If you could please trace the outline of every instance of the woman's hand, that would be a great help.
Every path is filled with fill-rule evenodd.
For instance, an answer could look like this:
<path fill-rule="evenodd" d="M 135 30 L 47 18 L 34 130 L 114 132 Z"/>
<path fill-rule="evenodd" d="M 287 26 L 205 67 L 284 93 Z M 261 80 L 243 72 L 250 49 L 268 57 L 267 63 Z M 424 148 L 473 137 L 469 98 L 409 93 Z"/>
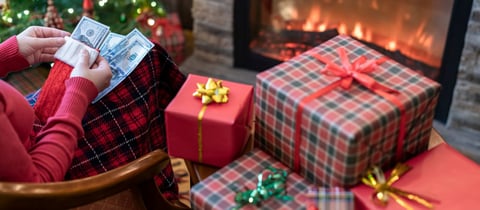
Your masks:
<path fill-rule="evenodd" d="M 93 82 L 97 88 L 99 93 L 100 92 L 109 86 L 112 76 L 112 72 L 108 63 L 102 56 L 98 56 L 94 64 L 90 68 L 88 65 L 89 58 L 89 54 L 86 50 L 82 50 L 80 54 L 80 58 L 72 71 L 70 77 L 82 77 L 87 79 Z"/>
<path fill-rule="evenodd" d="M 54 59 L 54 55 L 58 48 L 62 46 L 65 42 L 64 37 L 71 35 L 68 32 L 61 30 L 53 28 L 38 26 L 30 26 L 24 31 L 17 35 L 18 46 L 20 54 L 22 54 L 29 63 L 31 65 L 38 63 L 45 62 L 52 62 Z"/>

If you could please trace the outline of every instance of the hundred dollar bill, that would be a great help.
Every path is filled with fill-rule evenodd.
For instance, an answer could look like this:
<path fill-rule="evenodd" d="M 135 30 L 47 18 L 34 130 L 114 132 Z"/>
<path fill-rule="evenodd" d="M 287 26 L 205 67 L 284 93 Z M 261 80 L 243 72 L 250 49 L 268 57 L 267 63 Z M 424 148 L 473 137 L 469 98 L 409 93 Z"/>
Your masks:
<path fill-rule="evenodd" d="M 100 54 L 101 56 L 105 56 L 108 51 L 108 50 L 112 49 L 122 41 L 125 37 L 126 36 L 116 33 L 112 32 L 108 34 L 108 35 L 103 43 L 100 48 Z"/>
<path fill-rule="evenodd" d="M 153 43 L 144 36 L 139 30 L 135 28 L 131 32 L 127 34 L 125 38 L 123 39 L 117 44 L 112 48 L 108 49 L 106 53 L 103 55 L 107 61 L 111 61 L 115 56 L 125 48 L 126 48 L 132 43 L 137 42 L 142 45 L 146 47 L 151 49 L 153 47 Z"/>
<path fill-rule="evenodd" d="M 92 48 L 97 49 L 101 46 L 104 40 L 110 32 L 110 27 L 85 16 L 84 15 L 75 28 L 71 35 L 72 38 L 83 43 Z"/>
<path fill-rule="evenodd" d="M 150 45 L 146 46 L 140 40 L 135 40 L 129 43 L 126 47 L 122 48 L 119 52 L 116 52 L 114 57 L 109 61 L 110 66 L 112 70 L 112 78 L 109 87 L 100 92 L 97 96 L 91 103 L 95 103 L 111 91 L 130 74 L 153 47 L 153 43 Z"/>

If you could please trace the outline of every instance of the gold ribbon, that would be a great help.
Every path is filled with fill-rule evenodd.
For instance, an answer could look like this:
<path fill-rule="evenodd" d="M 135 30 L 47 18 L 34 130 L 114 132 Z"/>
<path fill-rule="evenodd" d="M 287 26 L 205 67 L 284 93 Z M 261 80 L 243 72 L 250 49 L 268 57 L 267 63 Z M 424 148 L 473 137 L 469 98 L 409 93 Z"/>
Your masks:
<path fill-rule="evenodd" d="M 207 105 L 211 103 L 211 102 L 222 103 L 227 103 L 228 101 L 228 97 L 227 95 L 229 91 L 229 88 L 223 86 L 221 80 L 217 81 L 213 80 L 212 78 L 208 78 L 207 82 L 206 84 L 198 83 L 197 84 L 197 89 L 193 94 L 193 96 L 197 97 L 202 99 L 202 104 Z"/>
<path fill-rule="evenodd" d="M 199 112 L 197 117 L 198 131 L 197 136 L 198 136 L 197 140 L 198 144 L 198 161 L 203 163 L 203 142 L 202 123 L 203 117 L 205 113 L 208 103 L 209 104 L 213 102 L 218 103 L 228 103 L 228 96 L 229 88 L 224 87 L 221 80 L 217 81 L 213 80 L 212 78 L 208 78 L 206 84 L 197 83 L 197 90 L 193 94 L 194 98 L 195 97 L 201 98 L 203 106 Z"/>
<path fill-rule="evenodd" d="M 406 202 L 401 198 L 405 198 L 416 202 L 429 209 L 433 209 L 433 204 L 426 199 L 416 194 L 409 192 L 401 190 L 392 186 L 392 184 L 399 180 L 402 175 L 409 171 L 411 167 L 405 164 L 398 163 L 392 171 L 390 177 L 386 178 L 382 170 L 378 167 L 374 167 L 370 170 L 367 173 L 362 179 L 362 182 L 375 190 L 372 196 L 372 199 L 375 204 L 382 206 L 386 206 L 388 202 L 389 197 L 391 197 L 401 206 L 408 210 L 413 210 L 413 208 Z"/>

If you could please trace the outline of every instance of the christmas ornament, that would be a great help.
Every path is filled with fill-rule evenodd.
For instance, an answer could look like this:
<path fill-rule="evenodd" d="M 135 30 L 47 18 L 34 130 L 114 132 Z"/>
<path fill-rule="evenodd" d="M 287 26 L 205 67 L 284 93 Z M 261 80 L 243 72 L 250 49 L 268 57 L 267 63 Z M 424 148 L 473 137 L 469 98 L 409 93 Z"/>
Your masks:
<path fill-rule="evenodd" d="M 93 18 L 94 8 L 93 1 L 91 0 L 84 0 L 83 3 L 83 16 L 87 16 L 88 17 Z"/>
<path fill-rule="evenodd" d="M 57 10 L 55 6 L 54 5 L 53 0 L 48 0 L 47 5 L 47 9 L 46 13 L 44 17 L 44 25 L 48 27 L 51 27 L 60 29 L 64 29 L 64 25 L 63 20 L 59 15 Z"/>

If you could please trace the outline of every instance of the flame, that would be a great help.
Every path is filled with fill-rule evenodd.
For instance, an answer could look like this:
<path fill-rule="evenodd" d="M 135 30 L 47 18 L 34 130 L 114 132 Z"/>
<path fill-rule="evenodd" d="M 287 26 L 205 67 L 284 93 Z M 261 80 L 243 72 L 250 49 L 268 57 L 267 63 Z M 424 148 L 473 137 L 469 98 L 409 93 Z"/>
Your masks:
<path fill-rule="evenodd" d="M 308 17 L 307 21 L 318 22 L 320 21 L 320 8 L 317 6 L 313 6 L 310 11 L 309 17 Z"/>
<path fill-rule="evenodd" d="M 362 28 L 361 24 L 357 22 L 357 24 L 356 22 L 354 28 L 352 32 L 352 36 L 357 37 L 355 38 L 363 39 L 363 35 Z"/>
<path fill-rule="evenodd" d="M 437 36 L 429 32 L 428 27 L 430 20 L 422 16 L 415 28 L 408 26 L 410 32 L 411 36 L 407 37 L 401 36 L 390 29 L 397 27 L 397 30 L 402 30 L 406 27 L 405 24 L 413 19 L 419 19 L 407 10 L 396 16 L 396 19 L 390 24 L 371 24 L 375 20 L 362 19 L 362 16 L 352 20 L 342 19 L 338 22 L 337 13 L 330 11 L 330 8 L 322 7 L 321 4 L 311 5 L 308 12 L 298 9 L 299 5 L 292 0 L 278 2 L 279 13 L 276 20 L 272 20 L 272 25 L 277 29 L 300 30 L 311 32 L 323 32 L 329 29 L 337 29 L 338 33 L 343 35 L 347 35 L 381 46 L 390 51 L 399 51 L 403 54 L 412 58 L 422 60 L 432 65 L 437 65 L 438 59 L 427 53 L 436 48 L 433 42 L 436 42 Z M 383 8 L 382 1 L 378 0 L 367 0 L 363 8 L 373 11 L 381 11 Z M 326 3 L 330 2 L 340 4 L 347 2 L 343 0 L 317 0 Z M 288 57 L 301 51 L 286 51 L 284 56 Z M 390 27 L 386 29 L 381 27 Z M 301 9 L 308 9 L 304 7 Z"/>
<path fill-rule="evenodd" d="M 311 22 L 313 21 L 307 20 L 304 24 L 302 28 L 304 31 L 314 31 L 314 24 Z"/>
<path fill-rule="evenodd" d="M 373 36 L 372 30 L 368 29 L 370 30 L 366 30 L 365 40 L 369 42 L 373 41 L 372 40 L 372 36 Z"/>
<path fill-rule="evenodd" d="M 342 23 L 338 26 L 338 30 L 339 34 L 347 34 L 347 28 L 345 24 L 343 23 Z"/>
<path fill-rule="evenodd" d="M 396 46 L 397 48 L 396 43 L 395 41 L 390 41 L 386 47 L 384 47 L 388 50 L 389 50 L 393 51 L 396 50 Z"/>
<path fill-rule="evenodd" d="M 321 32 L 325 31 L 327 28 L 327 24 L 323 23 L 321 24 L 317 27 L 317 29 L 320 33 Z"/>

